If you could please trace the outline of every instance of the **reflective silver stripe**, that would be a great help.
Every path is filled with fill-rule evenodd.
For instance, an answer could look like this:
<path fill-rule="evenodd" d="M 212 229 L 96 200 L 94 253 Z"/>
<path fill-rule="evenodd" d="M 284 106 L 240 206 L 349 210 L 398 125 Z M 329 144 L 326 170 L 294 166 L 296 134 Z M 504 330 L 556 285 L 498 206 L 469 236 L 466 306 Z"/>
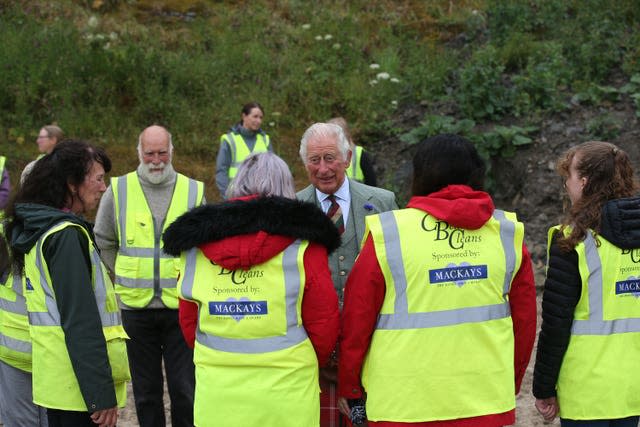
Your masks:
<path fill-rule="evenodd" d="M 12 288 L 15 293 L 20 296 L 23 296 L 24 291 L 23 288 L 23 276 L 13 275 L 12 278 Z"/>
<path fill-rule="evenodd" d="M 352 152 L 352 155 L 351 164 L 348 170 L 348 176 L 355 179 L 357 174 L 357 169 L 359 166 L 358 148 L 356 146 L 355 148 Z"/>
<path fill-rule="evenodd" d="M 44 239 L 42 236 L 38 241 L 35 249 L 36 251 L 36 266 L 40 275 L 40 283 L 43 289 L 45 296 L 45 304 L 47 308 L 47 312 L 28 312 L 30 324 L 37 326 L 61 326 L 61 321 L 56 302 L 53 297 L 53 292 L 49 285 L 43 264 L 42 255 L 42 246 Z M 58 225 L 53 226 L 57 227 Z"/>
<path fill-rule="evenodd" d="M 300 274 L 297 259 L 299 249 L 301 244 L 301 240 L 297 240 L 284 250 L 282 263 L 285 283 L 287 330 L 285 335 L 270 337 L 249 339 L 233 338 L 226 338 L 204 334 L 198 325 L 196 336 L 198 342 L 210 348 L 221 351 L 228 352 L 248 354 L 272 352 L 293 347 L 308 338 L 306 332 L 302 326 L 298 325 L 297 304 L 300 287 Z"/>
<path fill-rule="evenodd" d="M 130 288 L 147 289 L 154 289 L 154 279 L 130 278 L 117 275 L 115 277 L 117 284 L 121 286 Z M 159 284 L 161 288 L 171 288 L 176 286 L 177 282 L 177 278 L 170 278 L 166 279 L 159 279 Z"/>
<path fill-rule="evenodd" d="M 18 352 L 30 354 L 32 349 L 31 342 L 19 340 L 5 335 L 0 333 L 0 346 L 2 346 Z"/>
<path fill-rule="evenodd" d="M 395 295 L 394 313 L 399 315 L 408 313 L 408 305 L 406 292 L 407 288 L 406 272 L 405 272 L 400 241 L 395 215 L 391 211 L 380 214 L 380 220 L 382 227 L 388 264 L 394 281 Z"/>
<path fill-rule="evenodd" d="M 231 162 L 230 167 L 238 168 L 239 167 L 239 163 L 237 160 L 237 153 L 236 142 L 232 132 L 229 132 L 227 135 L 231 152 Z"/>
<path fill-rule="evenodd" d="M 45 304 L 47 308 L 47 312 L 28 312 L 30 324 L 36 326 L 61 326 L 60 316 L 54 296 L 55 295 L 46 277 L 42 255 L 42 245 L 45 238 L 41 237 L 38 241 L 36 247 L 36 265 L 40 274 L 40 286 L 42 287 L 45 297 Z M 95 276 L 94 283 L 94 293 L 95 299 L 100 316 L 102 327 L 121 325 L 119 312 L 108 312 L 106 308 L 106 285 L 104 279 L 101 261 L 97 251 L 89 249 L 91 253 L 93 272 Z M 53 227 L 58 227 L 58 224 Z"/>
<path fill-rule="evenodd" d="M 26 305 L 23 297 L 16 295 L 16 301 L 11 301 L 1 298 L 0 299 L 0 310 L 20 315 L 27 315 Z"/>
<path fill-rule="evenodd" d="M 197 253 L 198 249 L 194 247 L 187 252 L 186 257 L 186 264 L 184 268 L 182 281 L 181 288 L 181 292 L 184 297 L 191 300 L 193 299 L 193 287 L 195 274 Z"/>
<path fill-rule="evenodd" d="M 148 258 L 153 259 L 156 251 L 155 248 L 131 247 L 127 247 L 125 248 L 121 248 L 117 256 L 127 256 L 139 258 Z M 174 257 L 163 252 L 159 253 L 159 257 L 165 259 L 173 259 Z"/>
<path fill-rule="evenodd" d="M 198 201 L 197 199 L 198 193 L 198 182 L 192 179 L 188 179 L 188 190 L 187 205 L 188 209 L 195 207 Z"/>
<path fill-rule="evenodd" d="M 487 306 L 469 307 L 441 311 L 397 314 L 380 314 L 377 329 L 416 329 L 455 325 L 469 323 L 480 322 L 504 318 L 510 316 L 510 305 L 506 302 Z"/>
<path fill-rule="evenodd" d="M 56 323 L 53 317 L 50 313 L 46 312 L 27 312 L 28 316 L 29 324 L 33 326 L 61 326 Z"/>
<path fill-rule="evenodd" d="M 12 275 L 12 289 L 16 295 L 16 301 L 11 301 L 0 297 L 0 310 L 20 315 L 27 315 L 26 301 L 22 295 L 22 283 L 21 276 Z"/>
<path fill-rule="evenodd" d="M 500 237 L 505 257 L 505 273 L 503 291 L 503 298 L 508 295 L 515 270 L 516 259 L 515 246 L 515 232 L 516 224 L 512 221 L 507 219 L 503 210 L 499 210 L 495 209 L 493 216 L 500 224 Z"/>
<path fill-rule="evenodd" d="M 116 326 L 121 324 L 119 311 L 113 312 L 109 312 L 106 307 L 106 302 L 107 296 L 106 285 L 104 279 L 104 273 L 102 269 L 101 260 L 96 250 L 93 250 L 91 254 L 94 268 L 95 280 L 94 294 L 101 320 L 102 326 Z"/>
<path fill-rule="evenodd" d="M 127 200 L 127 175 L 124 175 L 117 178 L 116 182 L 118 189 L 117 194 L 118 192 L 118 212 L 114 212 L 118 220 L 120 252 L 124 252 L 126 249 L 126 222 Z"/>
<path fill-rule="evenodd" d="M 574 319 L 571 331 L 573 335 L 608 335 L 621 333 L 640 332 L 640 318 L 630 318 L 610 320 L 604 320 L 603 305 L 602 294 L 603 296 L 603 276 L 601 260 L 597 248 L 596 242 L 591 232 L 587 232 L 584 242 L 586 261 L 589 270 L 588 287 L 589 313 L 589 320 L 584 320 Z"/>
<path fill-rule="evenodd" d="M 404 266 L 397 223 L 394 213 L 391 211 L 379 214 L 384 239 L 387 261 L 394 283 L 395 294 L 394 313 L 390 314 L 379 314 L 376 329 L 411 329 L 426 328 L 455 325 L 466 323 L 479 322 L 504 318 L 510 316 L 510 307 L 507 301 L 498 304 L 428 312 L 408 313 L 406 272 Z M 495 219 L 500 222 L 500 237 L 502 246 L 505 253 L 506 267 L 504 290 L 506 296 L 509 290 L 512 274 L 515 268 L 515 253 L 514 244 L 515 224 L 505 218 L 504 212 L 495 210 Z M 501 227 L 511 224 L 503 231 Z"/>

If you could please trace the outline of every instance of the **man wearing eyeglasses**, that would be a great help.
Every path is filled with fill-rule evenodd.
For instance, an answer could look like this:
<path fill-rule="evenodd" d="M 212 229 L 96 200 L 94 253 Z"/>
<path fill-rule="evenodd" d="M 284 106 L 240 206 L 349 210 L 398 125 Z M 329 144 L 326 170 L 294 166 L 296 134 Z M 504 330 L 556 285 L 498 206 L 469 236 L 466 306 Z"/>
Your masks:
<path fill-rule="evenodd" d="M 335 288 L 341 301 L 346 280 L 360 249 L 360 243 L 365 231 L 364 216 L 380 213 L 398 208 L 393 192 L 383 189 L 362 184 L 347 177 L 345 172 L 350 165 L 352 155 L 350 145 L 341 127 L 330 123 L 316 123 L 307 129 L 301 139 L 300 155 L 308 174 L 310 185 L 295 195 L 298 199 L 316 204 L 333 220 L 341 234 L 341 246 L 330 255 L 328 260 Z M 346 425 L 340 416 L 337 405 L 336 383 L 337 379 L 337 364 L 335 357 L 329 363 L 329 367 L 321 369 L 321 427 Z"/>
<path fill-rule="evenodd" d="M 124 327 L 130 338 L 127 343 L 137 415 L 140 427 L 165 426 L 162 364 L 163 360 L 171 403 L 171 426 L 193 426 L 194 369 L 192 351 L 187 347 L 179 327 L 176 288 L 177 281 L 174 258 L 163 252 L 161 238 L 163 232 L 176 218 L 188 210 L 204 203 L 204 184 L 175 172 L 172 166 L 173 145 L 170 133 L 163 127 L 155 125 L 147 128 L 140 134 L 138 146 L 139 165 L 136 171 L 111 179 L 111 185 L 103 195 L 96 218 L 95 231 L 96 241 L 104 261 L 114 274 L 114 283 L 120 302 Z"/>

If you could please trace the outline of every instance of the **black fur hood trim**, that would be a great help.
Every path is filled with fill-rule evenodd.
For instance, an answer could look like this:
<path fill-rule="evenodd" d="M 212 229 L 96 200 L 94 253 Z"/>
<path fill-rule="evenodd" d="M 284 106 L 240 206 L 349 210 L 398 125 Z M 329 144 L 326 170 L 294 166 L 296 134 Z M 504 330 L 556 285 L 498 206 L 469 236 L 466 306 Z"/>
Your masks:
<path fill-rule="evenodd" d="M 163 233 L 164 251 L 170 255 L 177 256 L 184 251 L 208 242 L 221 240 L 232 236 L 255 233 L 262 231 L 275 235 L 281 235 L 308 240 L 325 246 L 330 254 L 340 246 L 340 235 L 333 222 L 314 204 L 281 197 L 261 197 L 247 200 L 237 200 L 197 207 L 177 218 Z"/>

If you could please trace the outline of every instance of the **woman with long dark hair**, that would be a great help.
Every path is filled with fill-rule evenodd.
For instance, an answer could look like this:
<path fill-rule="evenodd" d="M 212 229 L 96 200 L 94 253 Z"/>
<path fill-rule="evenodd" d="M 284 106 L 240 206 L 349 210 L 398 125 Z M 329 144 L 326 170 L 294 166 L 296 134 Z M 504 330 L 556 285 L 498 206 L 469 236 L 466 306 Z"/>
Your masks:
<path fill-rule="evenodd" d="M 126 404 L 126 381 L 130 379 L 125 344 L 126 335 L 122 327 L 113 285 L 96 249 L 92 228 L 81 216 L 94 210 L 105 190 L 104 176 L 111 168 L 111 163 L 105 152 L 82 141 L 69 140 L 58 143 L 51 153 L 36 162 L 8 209 L 7 236 L 11 236 L 14 271 L 25 275 L 25 292 L 32 342 L 33 402 L 46 408 L 49 426 L 115 426 L 119 408 Z"/>

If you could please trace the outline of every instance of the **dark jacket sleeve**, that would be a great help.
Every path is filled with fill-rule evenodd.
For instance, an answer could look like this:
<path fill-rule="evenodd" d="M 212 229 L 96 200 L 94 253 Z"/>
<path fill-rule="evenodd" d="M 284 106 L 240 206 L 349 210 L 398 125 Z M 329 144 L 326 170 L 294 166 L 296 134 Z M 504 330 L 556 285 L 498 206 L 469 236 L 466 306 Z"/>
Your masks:
<path fill-rule="evenodd" d="M 117 403 L 110 365 L 108 358 L 106 344 L 92 285 L 92 272 L 88 249 L 87 237 L 76 227 L 68 227 L 47 238 L 44 244 L 43 253 L 48 266 L 64 333 L 68 353 L 83 397 L 89 412 L 116 407 Z"/>
<path fill-rule="evenodd" d="M 10 179 L 8 171 L 6 166 L 3 171 L 2 176 L 0 176 L 0 209 L 4 209 L 7 206 L 10 193 Z"/>
<path fill-rule="evenodd" d="M 326 249 L 322 245 L 311 243 L 305 252 L 304 259 L 304 264 L 306 280 L 302 304 L 302 322 L 316 353 L 320 367 L 326 365 L 336 345 L 339 329 L 339 317 L 338 298 L 331 278 Z"/>
<path fill-rule="evenodd" d="M 372 186 L 377 186 L 377 179 L 375 171 L 373 166 L 373 162 L 372 157 L 367 151 L 363 150 L 360 159 L 360 166 L 363 172 L 364 180 L 364 184 Z"/>
<path fill-rule="evenodd" d="M 216 184 L 220 193 L 221 199 L 224 199 L 226 190 L 230 181 L 228 173 L 231 163 L 231 150 L 224 133 L 221 137 L 219 149 L 216 161 L 216 171 L 215 176 L 216 180 Z"/>
<path fill-rule="evenodd" d="M 581 280 L 578 268 L 578 257 L 576 251 L 564 252 L 559 248 L 554 237 L 549 252 L 549 260 L 542 304 L 542 325 L 538 340 L 537 353 L 533 381 L 533 393 L 535 397 L 541 399 L 556 396 L 556 385 L 562 361 L 568 346 L 575 309 L 581 294 Z"/>

